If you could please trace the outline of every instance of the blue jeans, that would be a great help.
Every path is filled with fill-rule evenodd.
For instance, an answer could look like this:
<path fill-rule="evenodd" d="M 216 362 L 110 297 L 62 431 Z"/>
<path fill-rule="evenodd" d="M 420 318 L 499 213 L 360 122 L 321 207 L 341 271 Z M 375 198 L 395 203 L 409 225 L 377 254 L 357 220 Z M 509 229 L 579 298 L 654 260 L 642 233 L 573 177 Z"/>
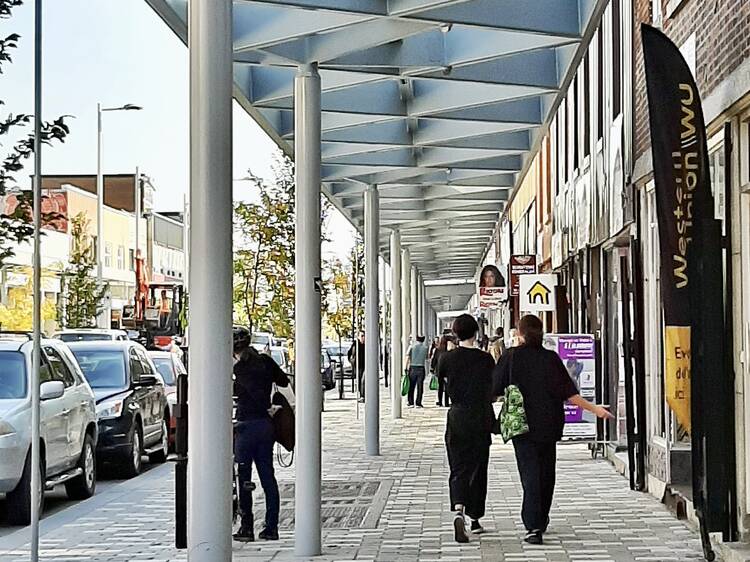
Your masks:
<path fill-rule="evenodd" d="M 418 366 L 412 366 L 409 370 L 409 376 L 410 382 L 408 396 L 408 405 L 412 406 L 415 405 L 415 389 L 416 391 L 416 405 L 421 407 L 423 399 L 423 389 L 426 371 L 424 367 Z"/>
<path fill-rule="evenodd" d="M 280 505 L 280 498 L 278 486 L 275 476 L 273 463 L 274 431 L 270 417 L 239 422 L 236 430 L 235 451 L 235 458 L 238 464 L 239 492 L 239 504 L 242 526 L 253 529 L 252 469 L 254 463 L 264 492 L 266 503 L 265 528 L 273 531 L 278 530 Z"/>

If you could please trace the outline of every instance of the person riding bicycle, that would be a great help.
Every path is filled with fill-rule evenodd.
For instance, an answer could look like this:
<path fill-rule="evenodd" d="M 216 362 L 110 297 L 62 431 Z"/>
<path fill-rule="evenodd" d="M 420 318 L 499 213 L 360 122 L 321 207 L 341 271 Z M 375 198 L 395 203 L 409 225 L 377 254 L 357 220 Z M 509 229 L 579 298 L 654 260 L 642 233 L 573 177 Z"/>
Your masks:
<path fill-rule="evenodd" d="M 238 327 L 233 330 L 233 351 L 236 362 L 234 366 L 234 392 L 237 402 L 234 454 L 238 466 L 240 527 L 233 537 L 236 541 L 250 542 L 255 540 L 252 504 L 252 464 L 255 464 L 266 501 L 265 527 L 258 537 L 264 540 L 279 540 L 278 528 L 280 505 L 280 497 L 273 464 L 274 428 L 269 411 L 271 407 L 271 396 L 273 384 L 282 387 L 289 386 L 289 379 L 271 357 L 260 353 L 251 346 L 251 334 L 246 328 Z"/>

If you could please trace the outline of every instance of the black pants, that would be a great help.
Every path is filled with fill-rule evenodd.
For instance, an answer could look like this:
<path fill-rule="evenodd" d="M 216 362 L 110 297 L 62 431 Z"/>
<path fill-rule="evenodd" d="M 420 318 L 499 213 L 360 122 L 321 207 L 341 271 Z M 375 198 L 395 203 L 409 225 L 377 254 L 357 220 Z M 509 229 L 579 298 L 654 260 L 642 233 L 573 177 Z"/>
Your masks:
<path fill-rule="evenodd" d="M 270 418 L 259 419 L 240 422 L 237 429 L 235 447 L 235 456 L 238 464 L 239 494 L 239 504 L 242 526 L 253 529 L 252 467 L 254 463 L 264 492 L 266 503 L 265 526 L 267 530 L 277 530 L 279 522 L 280 498 L 278 486 L 275 476 L 273 462 L 274 432 L 272 422 Z"/>
<path fill-rule="evenodd" d="M 358 379 L 359 393 L 361 398 L 365 400 L 365 382 L 364 371 L 360 371 L 362 372 L 358 372 Z"/>
<path fill-rule="evenodd" d="M 450 406 L 450 402 L 449 397 L 447 391 L 447 379 L 438 376 L 438 396 L 437 405 L 443 405 L 446 407 Z"/>
<path fill-rule="evenodd" d="M 549 515 L 553 499 L 555 484 L 556 442 L 552 441 L 535 442 L 524 435 L 513 439 L 517 464 L 524 492 L 522 510 L 522 520 L 527 530 L 545 532 L 549 523 Z"/>
<path fill-rule="evenodd" d="M 425 373 L 425 368 L 423 367 L 412 366 L 409 370 L 409 376 L 410 382 L 408 396 L 408 405 L 412 406 L 415 405 L 415 389 L 416 391 L 416 405 L 421 407 L 423 400 Z"/>
<path fill-rule="evenodd" d="M 477 430 L 479 417 L 473 415 L 465 418 L 459 412 L 455 412 L 455 405 L 448 415 L 448 421 L 445 439 L 450 469 L 449 485 L 451 509 L 455 510 L 457 505 L 463 505 L 465 514 L 472 519 L 477 520 L 484 516 L 487 491 L 488 467 L 491 440 L 488 432 L 483 433 Z"/>

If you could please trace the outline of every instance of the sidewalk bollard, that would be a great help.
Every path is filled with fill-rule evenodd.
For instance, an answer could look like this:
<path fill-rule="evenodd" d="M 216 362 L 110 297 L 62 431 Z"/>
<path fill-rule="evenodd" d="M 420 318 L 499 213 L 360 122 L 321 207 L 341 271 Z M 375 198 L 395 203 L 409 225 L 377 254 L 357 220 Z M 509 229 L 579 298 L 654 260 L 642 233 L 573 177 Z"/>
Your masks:
<path fill-rule="evenodd" d="M 187 474 L 188 452 L 188 379 L 186 373 L 177 376 L 177 401 L 175 407 L 176 428 L 175 439 L 176 464 L 175 469 L 175 518 L 176 522 L 175 537 L 175 546 L 179 549 L 187 549 Z"/>

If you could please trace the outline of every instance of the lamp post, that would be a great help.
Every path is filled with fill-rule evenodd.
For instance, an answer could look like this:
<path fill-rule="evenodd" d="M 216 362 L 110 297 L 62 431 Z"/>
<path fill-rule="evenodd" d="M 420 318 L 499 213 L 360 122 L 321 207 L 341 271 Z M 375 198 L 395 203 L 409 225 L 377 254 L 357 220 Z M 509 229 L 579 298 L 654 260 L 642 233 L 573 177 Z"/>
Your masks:
<path fill-rule="evenodd" d="M 100 285 L 103 283 L 103 258 L 104 248 L 102 224 L 103 220 L 104 192 L 102 165 L 102 116 L 103 112 L 122 111 L 137 111 L 142 110 L 142 107 L 131 104 L 115 107 L 103 108 L 101 103 L 97 103 L 97 176 L 96 180 L 97 202 L 97 225 L 96 229 L 97 237 L 96 249 L 97 265 L 97 279 Z M 102 324 L 103 314 L 99 318 L 99 324 Z"/>

